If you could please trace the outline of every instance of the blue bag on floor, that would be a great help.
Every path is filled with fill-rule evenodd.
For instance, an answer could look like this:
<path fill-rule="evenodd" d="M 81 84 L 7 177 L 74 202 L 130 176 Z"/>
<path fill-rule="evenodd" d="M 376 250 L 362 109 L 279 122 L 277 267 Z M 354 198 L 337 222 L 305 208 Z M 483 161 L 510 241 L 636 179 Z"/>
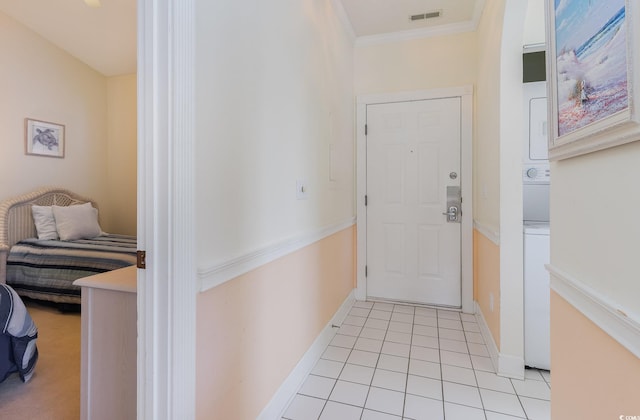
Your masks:
<path fill-rule="evenodd" d="M 32 377 L 38 357 L 38 352 L 36 344 L 38 330 L 21 299 L 11 287 L 5 284 L 0 284 L 0 381 L 4 380 L 13 372 L 19 372 L 22 381 L 26 382 Z"/>

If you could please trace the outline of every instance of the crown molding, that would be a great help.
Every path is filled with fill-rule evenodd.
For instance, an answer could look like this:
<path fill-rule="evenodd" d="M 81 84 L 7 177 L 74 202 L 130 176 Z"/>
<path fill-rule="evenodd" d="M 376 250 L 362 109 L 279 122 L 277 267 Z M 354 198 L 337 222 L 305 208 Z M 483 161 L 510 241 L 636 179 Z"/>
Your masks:
<path fill-rule="evenodd" d="M 433 27 L 416 29 L 382 34 L 365 36 L 361 36 L 356 39 L 356 47 L 376 45 L 407 41 L 461 33 L 475 31 L 477 25 L 471 21 L 456 23 Z"/>
<path fill-rule="evenodd" d="M 354 30 L 351 22 L 342 3 L 342 1 L 338 0 L 330 0 L 335 10 L 336 14 L 343 26 L 349 37 L 352 42 L 356 42 L 355 41 L 357 37 Z"/>

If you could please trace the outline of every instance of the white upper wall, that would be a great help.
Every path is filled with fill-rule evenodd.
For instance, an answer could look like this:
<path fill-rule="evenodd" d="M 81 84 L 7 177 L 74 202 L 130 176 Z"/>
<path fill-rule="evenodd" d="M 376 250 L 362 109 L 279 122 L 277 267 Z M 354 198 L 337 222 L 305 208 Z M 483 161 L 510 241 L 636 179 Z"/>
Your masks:
<path fill-rule="evenodd" d="M 640 323 L 640 310 L 637 303 L 640 293 L 640 264 L 638 256 L 640 232 L 640 189 L 638 182 L 640 175 L 640 141 L 606 150 L 552 163 L 551 204 L 551 263 L 607 300 Z"/>
<path fill-rule="evenodd" d="M 500 351 L 502 355 L 507 355 L 523 360 L 524 351 L 523 318 L 523 238 L 522 158 L 524 117 L 523 106 L 523 65 L 522 61 L 523 29 L 526 13 L 526 4 L 521 0 L 506 0 L 502 34 L 500 68 L 500 230 L 500 266 L 501 286 L 500 290 L 501 312 L 501 344 Z"/>
<path fill-rule="evenodd" d="M 109 200 L 108 215 L 111 231 L 115 233 L 136 235 L 137 231 L 137 74 L 111 77 L 107 79 L 108 119 L 108 167 L 107 171 Z"/>
<path fill-rule="evenodd" d="M 375 45 L 360 46 L 355 49 L 355 61 L 354 86 L 356 95 L 392 92 L 472 85 L 476 83 L 477 56 L 476 41 L 476 34 L 472 32 Z"/>
<path fill-rule="evenodd" d="M 540 5 L 544 9 L 542 0 L 530 0 L 524 17 L 523 0 L 517 0 L 512 4 L 506 0 L 487 1 L 478 30 L 477 50 L 483 52 L 478 58 L 478 76 L 475 127 L 475 209 L 474 219 L 501 236 L 506 225 L 511 235 L 521 235 L 521 230 L 513 226 L 518 219 L 522 219 L 521 177 L 522 119 L 522 45 L 527 43 L 527 31 L 544 41 L 544 19 L 539 27 Z M 510 218 L 505 225 L 502 216 Z M 525 24 L 524 36 L 522 30 L 523 17 Z M 509 16 L 504 17 L 505 9 L 509 12 Z M 529 42 L 533 39 L 529 34 Z"/>
<path fill-rule="evenodd" d="M 26 193 L 43 186 L 60 186 L 96 200 L 100 207 L 101 227 L 108 232 L 136 234 L 136 149 L 137 145 L 136 124 L 136 74 L 110 79 L 99 73 L 12 18 L 0 13 L 0 54 L 4 58 L 0 69 L 0 80 L 4 81 L 0 106 L 0 177 L 3 181 L 0 190 L 0 200 Z M 66 125 L 65 154 L 64 159 L 25 155 L 24 118 L 30 118 L 53 122 Z"/>
<path fill-rule="evenodd" d="M 97 72 L 6 15 L 0 13 L 0 54 L 2 58 L 0 69 L 0 79 L 2 83 L 2 99 L 0 103 L 0 177 L 1 181 L 0 200 L 24 193 L 46 185 L 60 186 L 95 199 L 103 210 L 108 207 L 106 182 L 107 168 L 107 79 Z M 65 125 L 65 155 L 63 159 L 48 157 L 25 155 L 24 118 L 38 119 Z M 108 212 L 101 212 L 101 221 L 105 230 L 109 229 Z"/>
<path fill-rule="evenodd" d="M 286 0 L 260 1 L 215 1 L 202 0 L 197 2 L 196 149 L 198 252 L 197 260 L 200 267 L 219 263 L 279 241 L 351 219 L 354 215 L 353 40 L 339 18 L 331 0 L 311 1 Z M 307 181 L 308 200 L 296 199 L 296 183 L 298 179 Z"/>
<path fill-rule="evenodd" d="M 529 45 L 544 44 L 546 39 L 545 20 L 545 0 L 528 0 L 528 4 L 524 28 L 524 45 Z"/>
<path fill-rule="evenodd" d="M 500 84 L 502 33 L 504 13 L 504 0 L 487 2 L 477 32 L 477 50 L 482 51 L 482 55 L 478 57 L 478 78 L 474 127 L 475 131 L 474 148 L 474 219 L 496 233 L 500 233 L 500 96 L 501 88 Z"/>

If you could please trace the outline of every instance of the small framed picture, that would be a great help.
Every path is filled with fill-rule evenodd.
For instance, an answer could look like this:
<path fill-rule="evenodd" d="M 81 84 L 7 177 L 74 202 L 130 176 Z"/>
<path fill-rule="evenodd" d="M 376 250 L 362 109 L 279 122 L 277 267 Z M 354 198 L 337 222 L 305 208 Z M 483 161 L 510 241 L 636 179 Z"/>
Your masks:
<path fill-rule="evenodd" d="M 26 154 L 30 155 L 47 156 L 51 157 L 64 158 L 65 144 L 65 126 L 60 124 L 25 118 L 25 148 Z"/>

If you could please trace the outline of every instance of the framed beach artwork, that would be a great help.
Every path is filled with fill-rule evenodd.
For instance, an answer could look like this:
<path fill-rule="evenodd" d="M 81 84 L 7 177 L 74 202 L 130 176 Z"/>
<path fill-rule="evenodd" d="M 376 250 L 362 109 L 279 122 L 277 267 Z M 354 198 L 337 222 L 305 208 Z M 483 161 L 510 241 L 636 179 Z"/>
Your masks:
<path fill-rule="evenodd" d="M 549 159 L 554 160 L 567 158 L 635 141 L 640 139 L 640 25 L 640 6 L 637 0 L 547 0 L 547 44 L 549 53 L 547 63 L 549 97 L 551 101 L 549 109 L 552 132 L 549 139 Z"/>
<path fill-rule="evenodd" d="M 25 120 L 25 150 L 26 154 L 31 155 L 47 156 L 51 157 L 64 158 L 65 142 L 65 127 L 64 125 L 27 118 Z"/>

